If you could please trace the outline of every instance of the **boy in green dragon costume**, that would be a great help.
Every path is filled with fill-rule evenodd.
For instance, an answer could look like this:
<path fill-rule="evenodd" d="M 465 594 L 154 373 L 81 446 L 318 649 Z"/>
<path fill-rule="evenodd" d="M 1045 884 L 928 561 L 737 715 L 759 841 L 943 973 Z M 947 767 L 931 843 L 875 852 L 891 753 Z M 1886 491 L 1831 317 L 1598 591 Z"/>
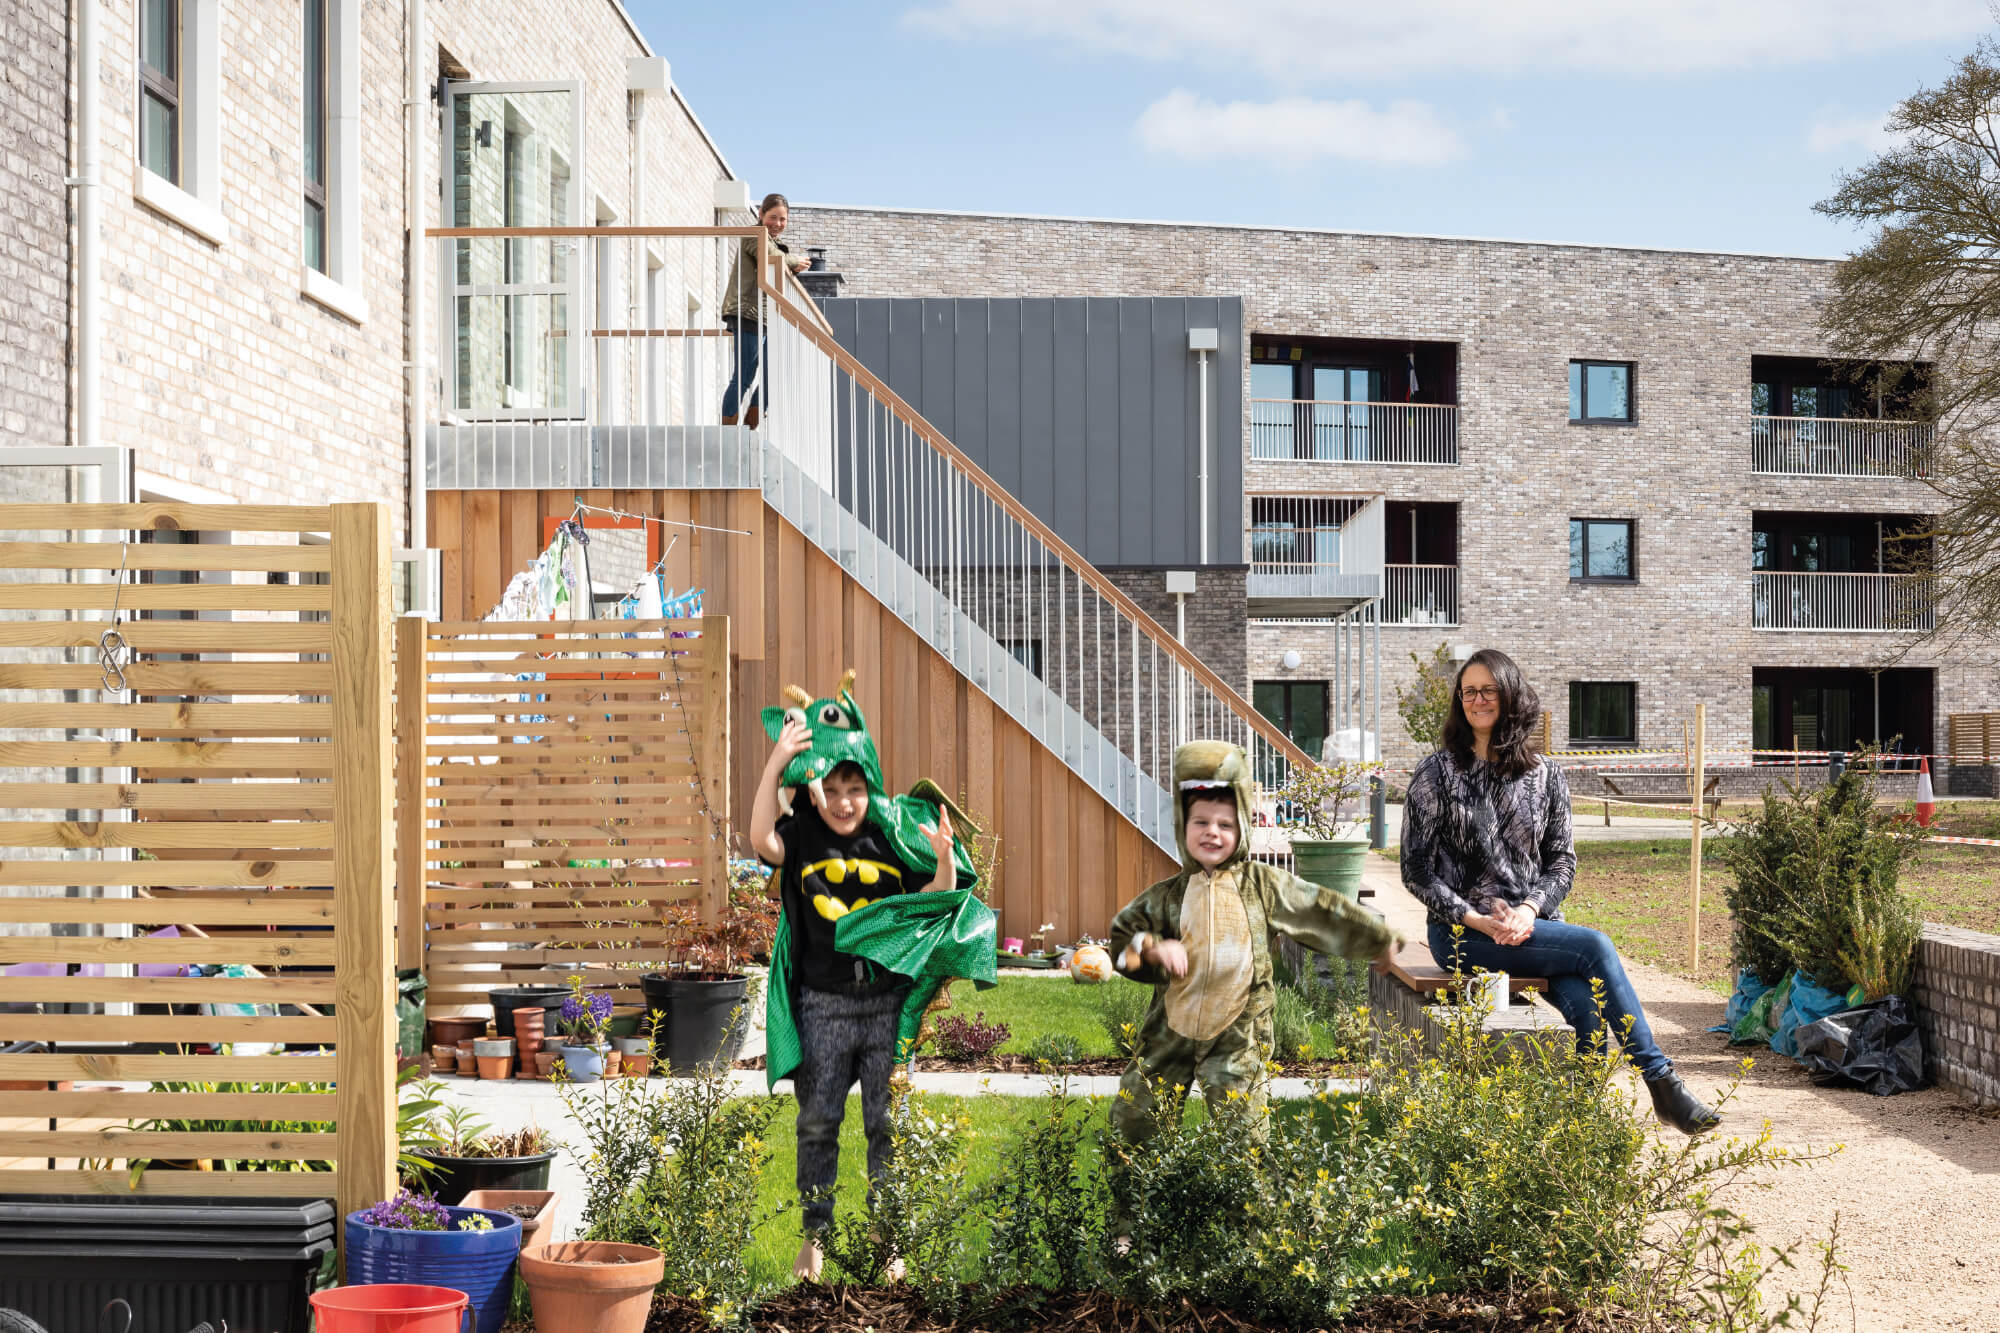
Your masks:
<path fill-rule="evenodd" d="M 1110 949 L 1116 969 L 1126 978 L 1152 986 L 1152 999 L 1139 1030 L 1137 1048 L 1110 1113 L 1113 1126 L 1128 1143 L 1141 1143 L 1158 1132 L 1156 1089 L 1201 1087 L 1211 1111 L 1236 1093 L 1252 1115 L 1262 1115 L 1265 1094 L 1260 1072 L 1274 1043 L 1271 941 L 1281 933 L 1318 952 L 1359 960 L 1385 956 L 1396 936 L 1380 918 L 1337 894 L 1247 856 L 1255 787 L 1243 749 L 1223 741 L 1196 741 L 1180 746 L 1173 757 L 1177 839 L 1182 849 L 1182 871 L 1150 887 L 1120 911 L 1111 924 Z"/>
<path fill-rule="evenodd" d="M 775 744 L 754 797 L 750 840 L 769 865 L 782 907 L 767 986 L 767 1084 L 791 1076 L 799 1108 L 797 1176 L 806 1234 L 793 1269 L 802 1280 L 816 1280 L 823 1258 L 820 1236 L 831 1225 L 840 1128 L 849 1088 L 859 1081 L 871 1179 L 878 1177 L 890 1157 L 889 1092 L 893 1067 L 917 1038 L 926 1010 L 953 977 L 995 984 L 995 918 L 971 893 L 978 881 L 955 827 L 972 825 L 932 782 L 920 781 L 906 797 L 887 795 L 876 750 L 852 691 L 854 672 L 847 672 L 833 696 L 814 700 L 794 685 L 785 690 L 789 706 L 764 709 L 763 725 Z"/>

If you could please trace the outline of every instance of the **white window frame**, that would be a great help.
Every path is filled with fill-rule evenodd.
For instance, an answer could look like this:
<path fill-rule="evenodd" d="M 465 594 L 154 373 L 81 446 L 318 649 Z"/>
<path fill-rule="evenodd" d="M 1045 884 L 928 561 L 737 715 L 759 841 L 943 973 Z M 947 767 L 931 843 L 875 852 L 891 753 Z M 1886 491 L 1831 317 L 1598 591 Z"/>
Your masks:
<path fill-rule="evenodd" d="M 360 30 L 361 0 L 328 0 L 326 147 L 328 160 L 326 189 L 327 271 L 321 272 L 300 259 L 300 283 L 303 296 L 358 325 L 367 320 L 361 233 L 361 85 Z M 298 49 L 303 53 L 303 5 Z M 303 196 L 303 161 L 301 157 L 299 193 Z M 301 86 L 301 125 L 303 120 L 303 90 Z"/>
<path fill-rule="evenodd" d="M 181 182 L 177 184 L 149 170 L 139 158 L 139 119 L 143 114 L 143 96 L 139 65 L 141 5 L 133 5 L 133 120 L 134 197 L 148 208 L 175 221 L 218 246 L 229 242 L 230 224 L 222 209 L 220 125 L 222 88 L 220 48 L 221 0 L 181 0 L 179 96 Z"/>

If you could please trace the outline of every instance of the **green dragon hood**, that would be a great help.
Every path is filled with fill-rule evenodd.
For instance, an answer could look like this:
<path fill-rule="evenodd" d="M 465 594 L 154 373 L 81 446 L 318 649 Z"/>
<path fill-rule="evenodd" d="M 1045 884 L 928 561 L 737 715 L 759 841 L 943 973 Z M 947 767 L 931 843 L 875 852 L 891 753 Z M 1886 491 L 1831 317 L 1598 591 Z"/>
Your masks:
<path fill-rule="evenodd" d="M 1175 838 L 1183 868 L 1191 872 L 1201 869 L 1186 847 L 1186 794 L 1190 791 L 1213 788 L 1227 788 L 1236 802 L 1239 825 L 1239 844 L 1224 865 L 1229 866 L 1247 859 L 1251 838 L 1255 785 L 1244 749 L 1226 741 L 1204 740 L 1185 743 L 1176 749 L 1173 760 L 1173 775 L 1175 786 Z"/>

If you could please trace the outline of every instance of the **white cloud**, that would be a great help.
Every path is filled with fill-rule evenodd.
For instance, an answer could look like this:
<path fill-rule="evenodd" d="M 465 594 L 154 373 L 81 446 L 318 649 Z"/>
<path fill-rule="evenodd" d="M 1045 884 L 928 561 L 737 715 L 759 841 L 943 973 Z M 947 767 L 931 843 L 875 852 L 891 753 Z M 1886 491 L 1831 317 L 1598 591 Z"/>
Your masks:
<path fill-rule="evenodd" d="M 1982 32 L 1992 24 L 1987 0 L 1765 0 L 1628 0 L 1408 0 L 1398 5 L 1358 4 L 1351 0 L 921 0 L 904 18 L 919 29 L 957 38 L 1037 39 L 1147 60 L 1180 61 L 1254 71 L 1272 81 L 1302 86 L 1329 81 L 1386 80 L 1442 69 L 1518 73 L 1558 70 L 1624 75 L 1755 69 L 1812 63 Z"/>
<path fill-rule="evenodd" d="M 1884 117 L 1821 115 L 1810 128 L 1806 139 L 1809 150 L 1816 153 L 1834 153 L 1857 149 L 1868 154 L 1877 154 L 1896 146 L 1900 138 L 1887 129 Z"/>
<path fill-rule="evenodd" d="M 1488 128 L 1502 132 L 1510 132 L 1517 127 L 1516 119 L 1511 109 L 1504 106 L 1496 106 L 1487 117 Z"/>
<path fill-rule="evenodd" d="M 1401 165 L 1438 165 L 1458 158 L 1465 149 L 1457 134 L 1429 104 L 1401 99 L 1378 111 L 1364 101 L 1287 98 L 1264 102 L 1235 101 L 1219 103 L 1178 88 L 1147 107 L 1133 127 L 1136 138 L 1148 151 L 1199 161 L 1235 159 L 1264 160 L 1276 165 L 1301 165 L 1312 157 Z"/>

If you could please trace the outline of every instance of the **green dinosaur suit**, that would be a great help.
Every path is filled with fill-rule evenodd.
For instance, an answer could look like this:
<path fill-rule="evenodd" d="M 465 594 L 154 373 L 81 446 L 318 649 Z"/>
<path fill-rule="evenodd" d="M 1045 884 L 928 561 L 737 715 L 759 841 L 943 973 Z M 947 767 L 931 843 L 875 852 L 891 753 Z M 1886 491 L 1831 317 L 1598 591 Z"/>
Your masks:
<path fill-rule="evenodd" d="M 979 882 L 962 839 L 954 839 L 955 890 L 948 892 L 894 894 L 870 901 L 865 876 L 856 874 L 853 891 L 819 909 L 835 917 L 836 946 L 912 980 L 898 1022 L 898 1058 L 917 1040 L 926 1010 L 952 979 L 970 979 L 982 989 L 996 984 L 995 916 L 973 893 Z M 940 810 L 949 810 L 955 830 L 978 833 L 977 827 L 932 781 L 920 780 L 905 796 L 887 796 L 875 745 L 851 690 L 855 673 L 848 671 L 833 696 L 813 700 L 795 685 L 785 690 L 790 707 L 766 707 L 761 714 L 766 732 L 775 742 L 788 719 L 803 721 L 812 733 L 810 747 L 792 758 L 780 778 L 782 803 L 788 811 L 797 787 L 815 788 L 838 764 L 851 761 L 861 768 L 870 798 L 866 818 L 887 836 L 902 862 L 927 880 L 937 875 L 937 858 L 928 836 L 936 829 Z M 766 1008 L 767 1084 L 774 1085 L 797 1067 L 801 1057 L 792 1004 L 791 925 L 781 914 L 773 942 Z"/>
<path fill-rule="evenodd" d="M 1259 1070 L 1274 1041 L 1271 939 L 1280 933 L 1315 951 L 1355 959 L 1375 958 L 1394 935 L 1380 919 L 1338 894 L 1248 857 L 1254 786 L 1243 750 L 1223 741 L 1196 741 L 1175 751 L 1176 833 L 1184 867 L 1176 876 L 1152 885 L 1119 912 L 1111 925 L 1110 950 L 1119 973 L 1154 990 L 1141 1027 L 1136 1057 L 1123 1076 L 1110 1118 L 1126 1141 L 1141 1142 L 1157 1132 L 1156 1086 L 1191 1088 L 1198 1080 L 1212 1108 L 1236 1093 L 1248 1099 L 1249 1110 L 1260 1111 L 1264 1094 Z M 1211 788 L 1234 797 L 1239 825 L 1238 847 L 1214 872 L 1204 871 L 1187 850 L 1186 811 L 1190 793 Z M 1189 973 L 1177 981 L 1139 958 L 1139 944 L 1178 938 L 1189 952 Z"/>

